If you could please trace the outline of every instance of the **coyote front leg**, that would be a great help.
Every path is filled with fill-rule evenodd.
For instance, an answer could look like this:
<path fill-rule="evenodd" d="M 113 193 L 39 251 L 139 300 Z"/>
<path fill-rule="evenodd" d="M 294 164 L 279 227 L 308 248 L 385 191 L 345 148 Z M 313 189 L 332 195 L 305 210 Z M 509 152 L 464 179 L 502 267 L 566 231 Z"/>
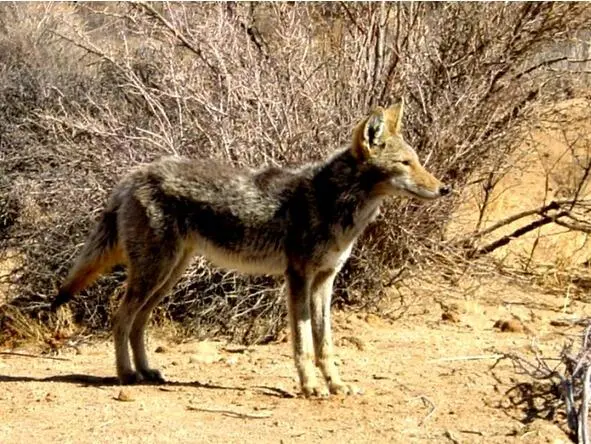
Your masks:
<path fill-rule="evenodd" d="M 294 359 L 300 382 L 302 392 L 306 397 L 315 396 L 328 396 L 328 391 L 323 387 L 321 388 L 318 384 L 313 358 L 313 341 L 309 302 L 310 298 L 310 283 L 304 274 L 294 270 L 289 267 L 286 273 L 287 295 L 289 318 L 291 328 Z"/>
<path fill-rule="evenodd" d="M 357 388 L 343 383 L 340 377 L 339 372 L 334 362 L 332 332 L 331 327 L 331 302 L 333 287 L 333 283 L 337 273 L 337 270 L 326 270 L 318 273 L 315 277 L 312 286 L 310 303 L 312 315 L 312 327 L 314 338 L 314 343 L 316 362 L 322 373 L 329 388 L 330 394 L 352 394 L 360 392 Z"/>

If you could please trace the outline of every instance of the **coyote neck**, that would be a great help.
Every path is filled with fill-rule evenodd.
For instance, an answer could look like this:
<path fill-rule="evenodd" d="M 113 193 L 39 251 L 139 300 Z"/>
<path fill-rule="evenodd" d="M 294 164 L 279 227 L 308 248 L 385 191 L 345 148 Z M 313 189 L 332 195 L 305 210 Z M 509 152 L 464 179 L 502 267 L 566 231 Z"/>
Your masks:
<path fill-rule="evenodd" d="M 383 199 L 375 193 L 375 186 L 386 178 L 382 172 L 360 164 L 353 156 L 349 149 L 340 153 L 321 166 L 315 175 L 312 182 L 318 205 L 319 212 L 324 215 L 324 220 L 331 220 L 344 232 L 350 232 L 355 238 L 377 215 L 379 206 Z"/>

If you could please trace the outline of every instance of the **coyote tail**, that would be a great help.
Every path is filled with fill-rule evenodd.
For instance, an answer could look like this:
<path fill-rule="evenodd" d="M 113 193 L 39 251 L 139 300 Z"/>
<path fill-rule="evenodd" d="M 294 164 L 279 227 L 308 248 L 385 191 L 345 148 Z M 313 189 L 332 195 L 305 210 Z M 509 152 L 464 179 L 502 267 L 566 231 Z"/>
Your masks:
<path fill-rule="evenodd" d="M 118 204 L 113 202 L 103 212 L 93 231 L 89 236 L 76 262 L 65 281 L 60 288 L 56 297 L 51 304 L 51 310 L 54 311 L 62 305 L 70 301 L 76 293 L 82 290 L 92 283 L 103 271 L 119 263 L 121 258 L 117 225 L 117 216 Z"/>

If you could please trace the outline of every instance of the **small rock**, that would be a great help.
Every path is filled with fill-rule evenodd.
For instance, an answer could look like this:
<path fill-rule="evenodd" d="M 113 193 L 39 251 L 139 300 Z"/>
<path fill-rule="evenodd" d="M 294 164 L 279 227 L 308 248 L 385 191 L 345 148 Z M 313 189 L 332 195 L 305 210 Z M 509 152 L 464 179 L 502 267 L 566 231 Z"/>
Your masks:
<path fill-rule="evenodd" d="M 121 389 L 117 397 L 115 399 L 119 401 L 125 402 L 129 402 L 134 401 L 134 399 L 131 395 L 130 393 L 123 389 Z"/>
<path fill-rule="evenodd" d="M 237 364 L 238 363 L 238 359 L 235 357 L 231 357 L 227 359 L 226 359 L 225 363 L 230 366 L 233 366 Z"/>
<path fill-rule="evenodd" d="M 441 317 L 442 321 L 454 323 L 459 323 L 460 321 L 460 317 L 458 313 L 454 311 L 443 311 Z"/>
<path fill-rule="evenodd" d="M 286 329 L 283 329 L 279 332 L 278 333 L 276 339 L 276 343 L 287 343 L 290 337 L 290 331 L 287 327 Z"/>
<path fill-rule="evenodd" d="M 343 336 L 339 342 L 339 343 L 343 345 L 347 343 L 349 343 L 355 346 L 358 350 L 362 351 L 366 350 L 367 347 L 365 341 L 364 341 L 358 337 L 354 336 Z"/>
<path fill-rule="evenodd" d="M 521 333 L 524 332 L 524 326 L 519 320 L 515 319 L 511 319 L 507 320 L 497 320 L 493 326 L 493 328 L 497 328 L 502 332 L 517 332 Z"/>
<path fill-rule="evenodd" d="M 365 317 L 365 321 L 370 325 L 375 326 L 381 325 L 385 322 L 380 317 L 372 313 L 368 313 Z"/>
<path fill-rule="evenodd" d="M 167 351 L 167 349 L 163 346 L 159 346 L 155 349 L 155 353 L 166 353 Z"/>
<path fill-rule="evenodd" d="M 211 364 L 219 361 L 220 360 L 219 356 L 215 355 L 191 355 L 189 358 L 189 363 L 192 364 Z"/>

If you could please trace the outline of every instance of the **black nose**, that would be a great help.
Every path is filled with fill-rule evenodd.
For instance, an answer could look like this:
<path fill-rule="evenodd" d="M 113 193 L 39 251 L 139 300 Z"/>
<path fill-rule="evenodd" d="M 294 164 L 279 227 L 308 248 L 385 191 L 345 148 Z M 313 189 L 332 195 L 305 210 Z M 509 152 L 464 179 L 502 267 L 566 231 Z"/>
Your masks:
<path fill-rule="evenodd" d="M 448 195 L 451 191 L 451 186 L 447 185 L 444 185 L 440 187 L 439 190 L 440 195 L 443 196 Z"/>

